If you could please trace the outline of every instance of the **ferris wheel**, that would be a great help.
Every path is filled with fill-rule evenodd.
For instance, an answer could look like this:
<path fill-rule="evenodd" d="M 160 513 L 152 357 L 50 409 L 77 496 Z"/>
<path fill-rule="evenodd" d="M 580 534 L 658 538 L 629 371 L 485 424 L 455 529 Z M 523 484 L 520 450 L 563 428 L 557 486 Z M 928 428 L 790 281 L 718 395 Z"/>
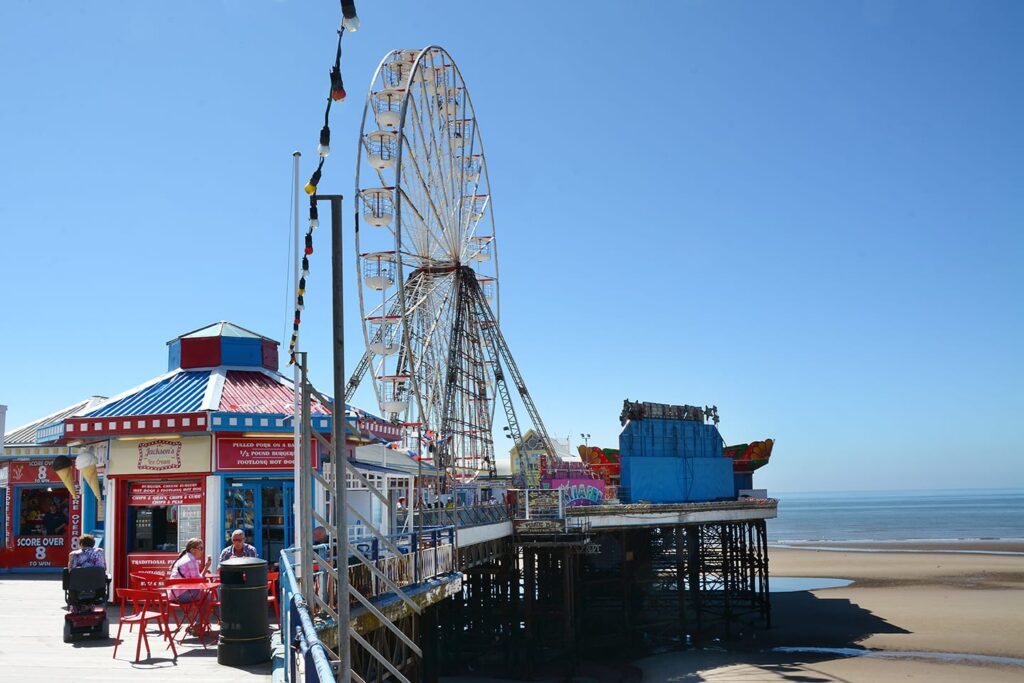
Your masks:
<path fill-rule="evenodd" d="M 364 108 L 356 169 L 356 245 L 360 306 L 366 351 L 345 392 L 349 399 L 364 377 L 370 376 L 379 408 L 387 419 L 405 426 L 406 445 L 426 457 L 456 482 L 495 472 L 494 446 L 491 434 L 496 398 L 500 398 L 515 438 L 521 437 L 502 367 L 508 369 L 534 423 L 547 436 L 499 329 L 498 251 L 486 158 L 473 105 L 458 67 L 446 50 L 434 46 L 419 50 L 394 50 L 383 58 L 372 79 Z"/>

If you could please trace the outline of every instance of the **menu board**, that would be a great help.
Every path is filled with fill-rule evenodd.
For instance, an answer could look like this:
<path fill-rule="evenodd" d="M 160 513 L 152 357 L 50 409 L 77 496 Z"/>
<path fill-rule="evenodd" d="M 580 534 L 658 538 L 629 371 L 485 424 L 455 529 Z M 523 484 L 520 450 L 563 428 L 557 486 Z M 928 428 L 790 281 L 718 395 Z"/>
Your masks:
<path fill-rule="evenodd" d="M 178 523 L 177 527 L 178 537 L 178 549 L 184 549 L 189 538 L 202 538 L 202 523 L 201 504 L 178 505 Z"/>

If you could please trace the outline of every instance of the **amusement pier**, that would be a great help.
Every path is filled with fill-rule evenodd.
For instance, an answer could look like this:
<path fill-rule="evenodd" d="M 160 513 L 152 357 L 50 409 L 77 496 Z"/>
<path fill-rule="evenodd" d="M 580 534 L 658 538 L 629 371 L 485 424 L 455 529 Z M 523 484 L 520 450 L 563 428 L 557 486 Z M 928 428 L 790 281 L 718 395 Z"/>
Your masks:
<path fill-rule="evenodd" d="M 97 565 L 73 568 L 63 579 L 67 606 L 64 641 L 116 639 L 115 659 L 177 658 L 187 643 L 216 648 L 220 665 L 273 667 L 274 676 L 287 681 L 435 681 L 443 675 L 471 672 L 522 678 L 553 672 L 570 675 L 578 663 L 681 647 L 771 624 L 766 521 L 776 516 L 777 503 L 754 485 L 754 471 L 770 461 L 771 438 L 727 446 L 720 432 L 718 406 L 624 400 L 620 413 L 588 418 L 621 425 L 615 447 L 579 446 L 553 439 L 502 332 L 498 245 L 487 158 L 469 90 L 452 55 L 439 46 L 389 51 L 370 79 L 358 141 L 354 193 L 348 198 L 322 192 L 331 147 L 330 110 L 344 101 L 341 40 L 359 26 L 352 2 L 342 2 L 343 16 L 314 170 L 301 193 L 296 152 L 294 313 L 288 345 L 233 322 L 220 321 L 180 333 L 167 341 L 166 364 L 113 396 L 90 396 L 4 433 L 0 478 L 4 527 L 0 542 L 0 572 L 61 572 L 76 557 L 102 557 L 109 586 Z M 330 270 L 330 287 L 315 293 L 332 300 L 333 358 L 313 358 L 300 335 L 312 269 Z M 362 355 L 354 368 L 345 368 L 343 291 L 358 289 Z M 311 363 L 332 367 L 332 387 L 314 387 L 307 372 Z M 189 552 L 201 568 L 192 579 L 176 572 Z M 300 201 L 309 201 L 306 230 L 299 229 Z"/>

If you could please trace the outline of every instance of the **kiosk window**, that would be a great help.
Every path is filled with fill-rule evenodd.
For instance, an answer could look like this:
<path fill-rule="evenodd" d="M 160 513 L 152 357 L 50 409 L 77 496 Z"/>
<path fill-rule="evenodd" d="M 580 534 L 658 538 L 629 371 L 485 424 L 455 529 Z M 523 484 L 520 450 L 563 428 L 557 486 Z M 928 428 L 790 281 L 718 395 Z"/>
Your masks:
<path fill-rule="evenodd" d="M 17 535 L 63 535 L 67 532 L 68 518 L 69 493 L 66 489 L 54 487 L 27 487 L 21 488 L 18 500 L 19 507 Z"/>
<path fill-rule="evenodd" d="M 184 548 L 186 539 L 201 536 L 202 484 L 196 481 L 146 481 L 132 483 L 129 489 L 128 504 L 128 552 L 176 552 Z"/>
<path fill-rule="evenodd" d="M 178 531 L 178 506 L 155 506 L 151 507 L 131 506 L 129 510 L 129 535 L 128 552 L 147 552 L 162 551 L 173 552 L 177 551 Z"/>

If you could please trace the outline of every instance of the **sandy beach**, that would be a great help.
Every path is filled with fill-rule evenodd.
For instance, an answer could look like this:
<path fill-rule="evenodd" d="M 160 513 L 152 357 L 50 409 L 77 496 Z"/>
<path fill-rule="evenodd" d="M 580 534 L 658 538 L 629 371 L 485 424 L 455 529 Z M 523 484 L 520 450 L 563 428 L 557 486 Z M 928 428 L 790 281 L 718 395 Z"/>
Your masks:
<path fill-rule="evenodd" d="M 707 643 L 699 649 L 663 653 L 630 662 L 581 665 L 574 679 L 581 682 L 682 683 L 705 681 L 876 682 L 912 680 L 940 682 L 1024 681 L 1024 541 L 952 541 L 830 544 L 845 550 L 770 548 L 771 576 L 846 578 L 854 582 L 842 588 L 772 593 L 773 628 L 745 628 L 733 641 Z M 779 651 L 775 648 L 838 648 L 868 654 L 855 656 L 835 652 Z M 489 679 L 456 676 L 452 683 L 478 683 Z"/>
<path fill-rule="evenodd" d="M 666 653 L 635 662 L 646 681 L 878 681 L 901 680 L 959 681 L 1024 681 L 1024 555 L 982 553 L 1024 553 L 1024 541 L 974 541 L 970 542 L 835 544 L 845 550 L 770 549 L 771 576 L 846 578 L 855 583 L 841 588 L 773 594 L 773 628 L 745 632 L 739 640 L 699 651 Z M 774 651 L 778 647 L 871 649 L 871 656 L 845 656 L 828 653 Z M 1011 658 L 1017 663 L 984 658 Z"/>

